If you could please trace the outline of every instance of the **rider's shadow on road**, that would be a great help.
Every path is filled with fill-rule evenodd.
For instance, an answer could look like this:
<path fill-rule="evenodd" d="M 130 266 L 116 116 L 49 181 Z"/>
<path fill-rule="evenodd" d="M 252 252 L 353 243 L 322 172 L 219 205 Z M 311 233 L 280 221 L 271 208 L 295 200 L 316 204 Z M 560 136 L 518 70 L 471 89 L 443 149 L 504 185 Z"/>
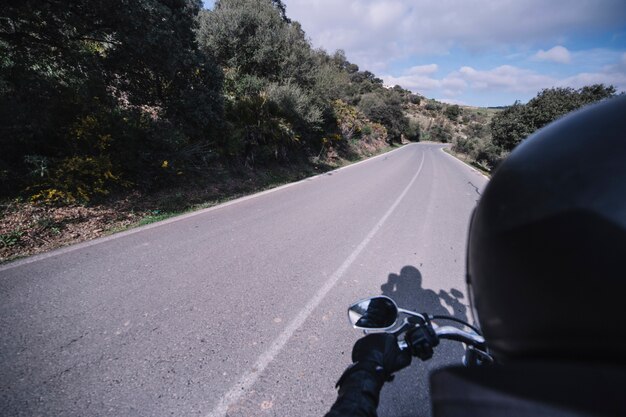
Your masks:
<path fill-rule="evenodd" d="M 394 381 L 390 384 L 386 384 L 382 391 L 378 415 L 382 417 L 425 416 L 430 416 L 430 401 L 428 393 L 428 375 L 430 370 L 449 365 L 460 365 L 464 351 L 462 345 L 455 342 L 443 341 L 435 349 L 434 357 L 427 362 L 423 362 L 417 358 L 413 358 L 412 364 L 409 368 L 398 373 Z M 433 315 L 452 315 L 460 320 L 468 321 L 467 308 L 463 302 L 464 296 L 462 292 L 456 289 L 434 291 L 422 287 L 423 281 L 421 272 L 415 266 L 404 266 L 398 274 L 390 272 L 387 282 L 381 286 L 382 294 L 394 299 L 399 307 Z M 453 321 L 440 324 L 454 325 Z"/>
<path fill-rule="evenodd" d="M 457 318 L 467 321 L 467 308 L 460 300 L 464 299 L 463 293 L 456 289 L 452 289 L 448 292 L 441 289 L 438 294 L 432 290 L 422 288 L 422 275 L 416 267 L 412 266 L 405 266 L 401 270 L 399 275 L 394 273 L 389 274 L 387 283 L 381 286 L 382 294 L 394 299 L 399 306 L 403 308 L 419 312 L 426 312 L 433 315 L 453 315 Z"/>

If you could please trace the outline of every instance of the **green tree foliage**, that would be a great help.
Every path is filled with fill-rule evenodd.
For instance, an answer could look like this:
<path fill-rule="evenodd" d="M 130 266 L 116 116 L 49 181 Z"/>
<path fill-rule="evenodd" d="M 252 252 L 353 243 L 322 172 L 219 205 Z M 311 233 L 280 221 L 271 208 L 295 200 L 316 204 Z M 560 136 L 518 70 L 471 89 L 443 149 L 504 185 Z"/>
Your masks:
<path fill-rule="evenodd" d="M 291 23 L 291 20 L 287 17 L 286 12 L 286 7 L 282 1 L 280 0 L 271 0 L 273 5 L 279 10 L 281 17 L 285 22 L 290 23 Z"/>
<path fill-rule="evenodd" d="M 339 132 L 331 135 L 323 140 L 324 146 L 323 150 L 330 154 L 334 148 L 345 152 L 349 155 L 362 155 L 364 150 L 366 153 L 370 144 L 387 141 L 387 132 L 385 127 L 368 119 L 363 113 L 356 108 L 340 100 L 335 100 L 332 104 L 334 115 L 336 119 Z M 365 142 L 365 146 L 352 146 L 359 141 Z"/>
<path fill-rule="evenodd" d="M 409 98 L 410 103 L 418 105 L 421 103 L 421 98 L 419 95 L 415 94 L 411 94 L 410 93 Z"/>
<path fill-rule="evenodd" d="M 402 109 L 403 95 L 383 88 L 382 81 L 369 71 L 360 71 L 358 67 L 348 61 L 343 50 L 330 55 L 322 50 L 312 50 L 299 23 L 285 18 L 284 7 L 271 0 L 218 0 L 212 10 L 202 12 L 199 17 L 198 41 L 205 54 L 213 57 L 224 70 L 228 128 L 220 145 L 224 154 L 241 158 L 247 163 L 259 163 L 273 159 L 287 159 L 298 154 L 317 154 L 328 145 L 326 139 L 341 130 L 334 104 L 338 99 L 350 105 L 362 104 L 361 108 L 370 119 L 384 125 L 391 140 L 399 140 L 407 124 Z"/>
<path fill-rule="evenodd" d="M 419 141 L 421 137 L 421 127 L 418 121 L 412 118 L 409 118 L 404 134 L 407 140 L 415 142 Z"/>
<path fill-rule="evenodd" d="M 4 151 L 0 163 L 3 193 L 27 186 L 38 195 L 56 195 L 60 201 L 85 201 L 95 195 L 107 193 L 112 186 L 152 178 L 146 172 L 157 172 L 163 160 L 191 142 L 204 140 L 221 121 L 221 73 L 215 65 L 198 51 L 193 28 L 200 0 L 144 0 L 130 3 L 122 0 L 92 0 L 60 1 L 11 0 L 4 4 L 0 21 L 0 142 Z"/>
<path fill-rule="evenodd" d="M 346 57 L 345 51 L 341 50 L 337 50 L 330 58 L 335 67 L 340 70 L 347 72 L 349 74 L 353 74 L 359 72 L 359 67 L 355 64 L 349 62 Z"/>
<path fill-rule="evenodd" d="M 398 92 L 393 90 L 379 89 L 375 91 L 363 94 L 358 105 L 358 106 L 368 118 L 385 126 L 391 143 L 396 142 L 400 142 L 402 134 L 406 132 L 409 126 L 407 117 L 404 115 L 402 107 L 402 99 Z"/>
<path fill-rule="evenodd" d="M 524 105 L 517 102 L 494 117 L 490 126 L 494 146 L 508 153 L 530 134 L 562 116 L 585 105 L 613 96 L 616 90 L 613 86 L 605 86 L 600 84 L 583 87 L 577 90 L 570 88 L 553 88 L 543 90 L 534 98 Z"/>
<path fill-rule="evenodd" d="M 468 155 L 473 155 L 476 150 L 478 146 L 477 139 L 472 137 L 468 138 L 460 137 L 455 140 L 452 148 L 454 152 L 462 153 Z"/>
<path fill-rule="evenodd" d="M 325 105 L 331 107 L 323 100 L 317 100 L 314 93 L 319 82 L 319 91 L 321 95 L 333 89 L 333 85 L 323 85 L 325 81 L 332 83 L 333 75 L 322 70 L 299 24 L 286 18 L 284 5 L 280 2 L 265 0 L 219 0 L 211 11 L 202 11 L 199 17 L 198 41 L 203 52 L 208 56 L 214 57 L 219 65 L 224 69 L 227 102 L 226 115 L 228 127 L 219 144 L 222 154 L 229 156 L 240 156 L 247 164 L 270 159 L 286 159 L 290 153 L 297 152 L 298 144 L 306 141 L 320 130 Z"/>
<path fill-rule="evenodd" d="M 130 186 L 148 187 L 161 184 L 164 179 L 203 172 L 219 158 L 221 163 L 242 162 L 246 164 L 272 163 L 321 155 L 324 150 L 354 150 L 356 141 L 363 141 L 372 150 L 386 139 L 398 142 L 403 135 L 412 140 L 419 139 L 419 125 L 408 123 L 403 107 L 420 98 L 397 86 L 387 91 L 380 78 L 348 61 L 343 50 L 332 54 L 312 49 L 299 23 L 288 19 L 282 0 L 217 0 L 212 10 L 202 10 L 200 0 L 46 0 L 6 0 L 0 15 L 0 144 L 4 152 L 0 157 L 0 190 L 4 196 L 25 190 L 33 200 L 45 203 L 83 203 L 108 194 L 116 188 Z"/>
<path fill-rule="evenodd" d="M 447 106 L 444 112 L 445 115 L 452 121 L 456 121 L 461 114 L 462 113 L 460 107 L 457 105 L 450 105 L 452 106 Z"/>
<path fill-rule="evenodd" d="M 484 115 L 480 112 L 465 114 L 469 123 L 464 130 L 464 135 L 454 138 L 453 147 L 455 151 L 466 154 L 477 164 L 487 169 L 494 169 L 518 144 L 537 130 L 562 116 L 583 106 L 615 95 L 615 87 L 600 85 L 587 86 L 577 90 L 570 88 L 554 88 L 543 90 L 526 104 L 516 102 L 512 105 L 504 108 L 494 116 L 489 124 L 484 123 Z"/>
<path fill-rule="evenodd" d="M 442 107 L 441 104 L 431 100 L 429 100 L 425 107 L 425 109 L 432 112 L 436 112 L 440 111 Z"/>
<path fill-rule="evenodd" d="M 492 137 L 492 141 L 495 146 L 505 150 L 511 151 L 514 147 L 535 130 L 534 125 L 528 116 L 525 105 L 516 102 L 512 106 L 508 107 L 494 117 L 490 125 Z"/>
<path fill-rule="evenodd" d="M 313 58 L 310 46 L 299 23 L 284 18 L 284 10 L 277 6 L 276 2 L 265 0 L 218 0 L 212 10 L 205 10 L 200 14 L 199 21 L 198 40 L 203 51 L 209 56 L 214 56 L 220 66 L 235 72 L 236 76 L 253 76 L 270 81 L 277 82 L 293 81 L 299 84 L 310 85 L 312 81 Z"/>
<path fill-rule="evenodd" d="M 433 141 L 445 143 L 451 142 L 453 138 L 453 134 L 451 128 L 445 123 L 435 123 L 431 128 L 429 134 L 429 139 Z"/>
<path fill-rule="evenodd" d="M 359 70 L 357 66 L 348 62 L 343 51 L 337 51 L 332 57 L 322 50 L 313 51 L 316 63 L 313 72 L 314 81 L 312 89 L 317 101 L 322 103 L 328 100 L 333 101 L 339 99 L 347 101 L 350 97 L 352 87 L 349 75 Z"/>

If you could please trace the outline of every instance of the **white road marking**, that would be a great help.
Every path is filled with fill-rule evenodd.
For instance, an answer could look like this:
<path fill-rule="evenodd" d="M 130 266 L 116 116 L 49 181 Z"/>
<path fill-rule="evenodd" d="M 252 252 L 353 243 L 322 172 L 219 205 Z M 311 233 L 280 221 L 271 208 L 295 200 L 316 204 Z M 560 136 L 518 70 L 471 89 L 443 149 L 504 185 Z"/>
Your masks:
<path fill-rule="evenodd" d="M 293 335 L 302 325 L 344 274 L 377 233 L 399 205 L 415 182 L 422 169 L 426 153 L 422 153 L 422 159 L 418 169 L 407 186 L 393 204 L 371 230 L 364 239 L 323 285 L 305 306 L 287 326 L 279 336 L 273 341 L 268 350 L 261 354 L 249 372 L 245 373 L 224 395 L 215 407 L 206 417 L 225 417 L 229 407 L 238 401 L 243 395 L 247 393 L 267 367 L 281 351 Z"/>
<path fill-rule="evenodd" d="M 485 179 L 490 180 L 490 177 L 486 175 L 480 171 L 469 164 L 463 161 L 452 154 L 444 151 L 444 147 L 440 148 L 441 152 L 447 155 L 470 169 L 480 175 L 484 177 Z"/>

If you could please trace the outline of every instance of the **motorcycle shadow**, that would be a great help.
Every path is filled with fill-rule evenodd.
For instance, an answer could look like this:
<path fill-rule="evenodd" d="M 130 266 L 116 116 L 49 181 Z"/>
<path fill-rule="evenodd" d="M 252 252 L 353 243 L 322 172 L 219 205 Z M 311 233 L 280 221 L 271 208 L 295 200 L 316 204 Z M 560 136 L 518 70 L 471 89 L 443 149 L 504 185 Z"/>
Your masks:
<path fill-rule="evenodd" d="M 430 371 L 446 366 L 460 364 L 465 350 L 460 343 L 444 340 L 436 348 L 432 359 L 424 362 L 414 357 L 411 366 L 397 373 L 393 382 L 386 384 L 382 391 L 378 411 L 380 417 L 431 416 L 428 382 Z M 432 290 L 423 288 L 422 274 L 416 267 L 408 265 L 403 267 L 399 274 L 393 273 L 389 274 L 387 282 L 381 286 L 382 294 L 394 299 L 400 307 L 433 315 L 451 315 L 461 320 L 468 321 L 468 309 L 463 301 L 465 297 L 462 291 L 453 288 L 448 291 L 441 290 L 437 293 Z M 456 325 L 452 322 L 446 322 L 445 325 Z"/>

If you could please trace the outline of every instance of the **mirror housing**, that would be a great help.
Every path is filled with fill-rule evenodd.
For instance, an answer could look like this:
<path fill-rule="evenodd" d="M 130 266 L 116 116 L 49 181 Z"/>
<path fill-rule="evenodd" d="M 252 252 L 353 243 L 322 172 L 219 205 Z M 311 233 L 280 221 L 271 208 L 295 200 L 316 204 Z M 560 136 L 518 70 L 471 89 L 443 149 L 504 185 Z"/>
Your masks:
<path fill-rule="evenodd" d="M 384 296 L 377 296 L 361 300 L 351 305 L 348 309 L 348 318 L 353 327 L 357 329 L 372 331 L 384 331 L 393 328 L 397 322 L 399 310 L 396 304 L 391 298 Z"/>

